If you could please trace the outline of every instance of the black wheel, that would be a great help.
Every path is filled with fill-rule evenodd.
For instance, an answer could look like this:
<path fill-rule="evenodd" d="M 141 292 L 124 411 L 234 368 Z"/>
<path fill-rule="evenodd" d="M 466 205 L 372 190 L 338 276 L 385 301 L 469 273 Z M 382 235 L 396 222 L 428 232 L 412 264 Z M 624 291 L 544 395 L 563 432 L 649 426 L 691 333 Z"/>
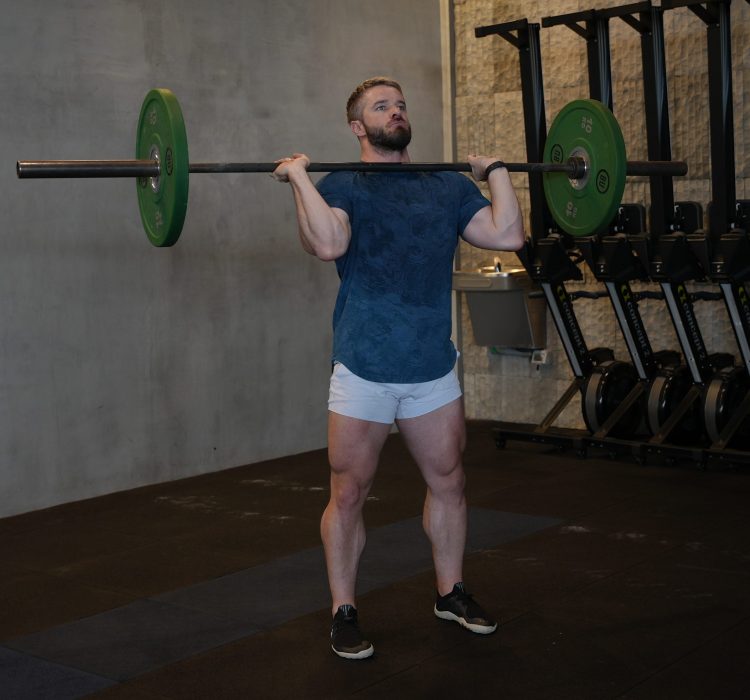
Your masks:
<path fill-rule="evenodd" d="M 744 369 L 736 367 L 722 369 L 707 385 L 703 399 L 703 417 L 706 431 L 712 442 L 718 441 L 724 429 L 750 389 L 750 382 Z M 737 447 L 744 448 L 750 446 L 750 441 L 745 430 L 741 427 L 734 433 L 733 442 Z"/>
<path fill-rule="evenodd" d="M 582 407 L 584 420 L 589 431 L 593 434 L 600 430 L 607 420 L 623 401 L 639 381 L 635 368 L 629 363 L 610 359 L 595 367 L 587 380 L 582 397 Z M 636 431 L 640 422 L 641 412 L 640 402 L 635 402 L 625 413 L 608 434 L 614 437 L 631 437 Z"/>
<path fill-rule="evenodd" d="M 659 433 L 677 407 L 684 398 L 692 386 L 692 378 L 687 367 L 680 366 L 675 368 L 667 368 L 658 374 L 651 384 L 647 399 L 647 425 L 652 434 Z M 680 422 L 669 434 L 670 441 L 680 444 L 689 444 L 700 440 L 704 432 L 700 403 L 696 401 Z"/>

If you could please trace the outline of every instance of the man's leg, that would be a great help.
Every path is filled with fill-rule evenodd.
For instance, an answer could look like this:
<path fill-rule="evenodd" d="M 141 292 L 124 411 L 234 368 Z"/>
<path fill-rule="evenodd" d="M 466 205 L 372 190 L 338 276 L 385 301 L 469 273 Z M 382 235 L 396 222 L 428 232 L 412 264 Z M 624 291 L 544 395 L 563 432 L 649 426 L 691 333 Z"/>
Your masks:
<path fill-rule="evenodd" d="M 467 527 L 467 512 L 464 491 L 465 477 L 462 464 L 462 456 L 466 438 L 462 399 L 457 399 L 420 417 L 398 420 L 398 426 L 427 483 L 427 492 L 423 515 L 424 528 L 432 544 L 438 595 L 433 612 L 440 618 L 456 622 L 478 634 L 489 634 L 495 631 L 497 624 L 464 589 L 462 569 Z"/>
<path fill-rule="evenodd" d="M 355 589 L 358 564 L 366 539 L 362 510 L 374 478 L 381 450 L 391 428 L 389 424 L 367 421 L 329 412 L 328 448 L 331 471 L 331 496 L 321 520 L 321 532 L 325 553 L 334 614 L 341 605 L 355 605 Z"/>
<path fill-rule="evenodd" d="M 438 594 L 444 595 L 452 591 L 454 584 L 463 580 L 462 570 L 466 536 L 466 502 L 464 494 L 465 477 L 462 464 L 462 455 L 465 445 L 465 425 L 462 399 L 457 399 L 436 410 L 418 417 L 398 420 L 398 427 L 427 484 L 427 491 L 423 513 L 423 525 L 432 545 Z"/>

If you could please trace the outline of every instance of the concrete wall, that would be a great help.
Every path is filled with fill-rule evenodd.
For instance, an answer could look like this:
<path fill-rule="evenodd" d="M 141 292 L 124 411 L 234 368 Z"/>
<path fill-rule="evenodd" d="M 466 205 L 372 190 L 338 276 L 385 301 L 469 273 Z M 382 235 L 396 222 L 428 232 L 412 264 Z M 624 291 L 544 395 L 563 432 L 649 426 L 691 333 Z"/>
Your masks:
<path fill-rule="evenodd" d="M 518 50 L 499 37 L 475 39 L 474 27 L 524 19 L 541 24 L 541 18 L 586 10 L 621 6 L 628 3 L 609 0 L 560 0 L 554 3 L 530 0 L 455 0 L 457 153 L 494 152 L 507 161 L 526 161 Z M 461 319 L 466 407 L 468 417 L 538 423 L 570 384 L 572 373 L 556 331 L 548 315 L 549 365 L 532 365 L 528 356 L 494 355 L 488 348 L 475 345 L 466 303 Z M 710 199 L 710 157 L 706 38 L 705 24 L 686 8 L 665 12 L 665 33 L 673 158 L 689 161 L 689 177 L 675 179 L 675 199 L 699 201 L 705 209 Z M 639 34 L 621 20 L 611 20 L 610 33 L 615 113 L 624 132 L 629 160 L 647 159 Z M 542 63 L 548 124 L 568 101 L 588 97 L 586 42 L 564 26 L 541 28 Z M 737 198 L 750 198 L 750 41 L 750 5 L 744 0 L 736 0 L 731 4 Z M 618 360 L 629 357 L 608 300 L 577 300 L 575 311 L 589 347 L 612 347 Z M 698 319 L 709 351 L 739 353 L 722 301 L 696 304 Z M 663 302 L 649 299 L 639 304 L 653 349 L 679 348 Z M 462 245 L 461 268 L 469 270 L 494 263 L 496 255 Z M 630 178 L 622 201 L 649 204 L 647 178 Z M 584 428 L 579 403 L 573 400 L 556 425 Z M 526 216 L 528 230 L 528 191 L 526 175 L 516 174 L 512 177 Z M 570 291 L 602 288 L 583 264 L 584 281 L 565 283 Z M 497 256 L 506 266 L 520 265 L 512 253 Z M 657 289 L 656 285 L 634 284 L 633 289 Z M 703 285 L 688 285 L 695 290 Z"/>
<path fill-rule="evenodd" d="M 187 219 L 180 242 L 172 249 L 153 249 L 141 229 L 133 180 L 18 181 L 12 167 L 17 159 L 130 158 L 134 152 L 137 118 L 144 95 L 152 87 L 170 87 L 184 110 L 191 159 L 268 161 L 297 150 L 318 160 L 357 159 L 357 144 L 344 122 L 344 104 L 353 85 L 374 74 L 393 74 L 404 83 L 414 128 L 413 157 L 438 161 L 443 155 L 440 3 L 435 0 L 283 0 L 163 0 L 154 3 L 141 0 L 1 0 L 0 5 L 0 307 L 0 516 L 324 446 L 331 317 L 337 281 L 334 267 L 307 256 L 298 245 L 291 192 L 265 175 L 196 175 L 191 178 Z"/>

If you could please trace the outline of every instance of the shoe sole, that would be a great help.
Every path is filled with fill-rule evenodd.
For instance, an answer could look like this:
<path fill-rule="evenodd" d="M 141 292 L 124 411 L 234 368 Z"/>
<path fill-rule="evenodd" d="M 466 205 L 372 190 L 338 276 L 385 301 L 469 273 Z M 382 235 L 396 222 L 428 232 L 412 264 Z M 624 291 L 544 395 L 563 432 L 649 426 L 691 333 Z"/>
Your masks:
<path fill-rule="evenodd" d="M 449 611 L 439 611 L 436 606 L 433 611 L 437 617 L 446 620 L 455 622 L 459 624 L 463 627 L 477 634 L 487 635 L 493 633 L 497 628 L 497 622 L 493 626 L 473 624 L 468 622 L 463 618 L 460 617 Z"/>
<path fill-rule="evenodd" d="M 374 646 L 371 645 L 370 647 L 361 651 L 356 653 L 352 653 L 340 651 L 335 648 L 336 647 L 331 646 L 332 650 L 339 656 L 346 659 L 356 660 L 360 660 L 368 658 L 372 656 L 374 652 Z"/>

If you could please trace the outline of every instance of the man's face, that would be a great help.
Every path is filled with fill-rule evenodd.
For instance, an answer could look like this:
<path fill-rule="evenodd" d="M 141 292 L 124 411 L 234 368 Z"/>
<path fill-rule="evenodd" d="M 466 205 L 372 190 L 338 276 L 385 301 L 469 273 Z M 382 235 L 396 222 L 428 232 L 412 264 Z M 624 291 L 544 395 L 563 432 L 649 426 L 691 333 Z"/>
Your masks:
<path fill-rule="evenodd" d="M 403 95 L 395 88 L 388 86 L 376 86 L 365 93 L 362 100 L 362 113 L 361 122 L 370 143 L 377 148 L 394 151 L 403 151 L 411 141 L 411 129 L 407 114 L 406 105 Z"/>

